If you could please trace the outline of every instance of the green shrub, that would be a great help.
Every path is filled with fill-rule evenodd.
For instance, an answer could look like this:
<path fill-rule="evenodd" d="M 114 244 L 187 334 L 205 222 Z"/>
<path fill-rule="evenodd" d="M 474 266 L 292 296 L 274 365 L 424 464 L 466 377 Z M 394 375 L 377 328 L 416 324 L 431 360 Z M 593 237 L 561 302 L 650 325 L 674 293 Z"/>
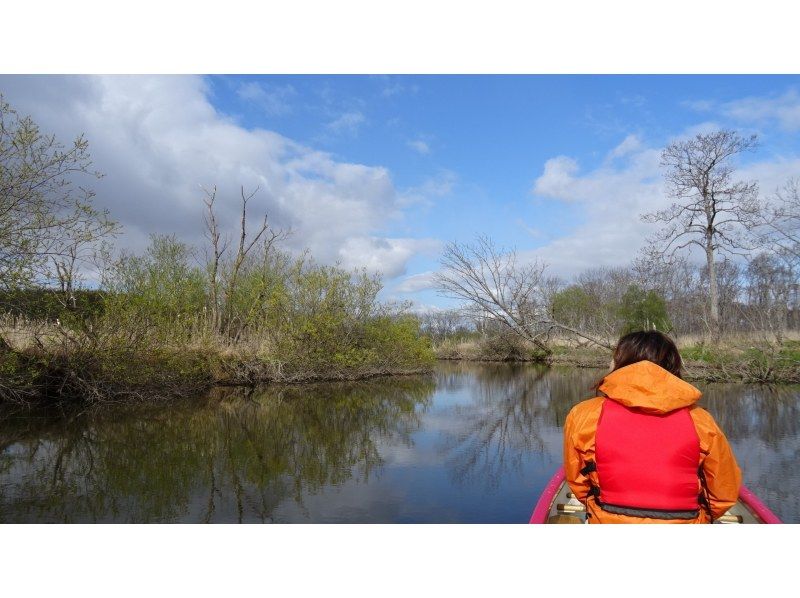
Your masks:
<path fill-rule="evenodd" d="M 686 360 L 701 361 L 710 363 L 719 358 L 718 354 L 708 347 L 704 345 L 697 345 L 683 348 L 679 351 L 683 359 Z"/>
<path fill-rule="evenodd" d="M 666 303 L 663 298 L 654 291 L 645 291 L 636 285 L 630 285 L 622 297 L 618 311 L 618 315 L 622 323 L 621 335 L 638 330 L 659 330 L 663 332 L 671 331 L 672 326 L 668 317 Z"/>

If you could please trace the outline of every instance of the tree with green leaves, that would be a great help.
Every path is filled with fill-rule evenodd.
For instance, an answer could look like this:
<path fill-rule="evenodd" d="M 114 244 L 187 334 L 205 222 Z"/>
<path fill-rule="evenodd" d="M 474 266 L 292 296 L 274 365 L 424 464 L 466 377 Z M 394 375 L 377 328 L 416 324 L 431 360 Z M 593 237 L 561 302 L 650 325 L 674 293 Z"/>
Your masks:
<path fill-rule="evenodd" d="M 668 333 L 672 328 L 667 312 L 666 301 L 653 290 L 646 291 L 635 285 L 630 285 L 624 294 L 618 309 L 618 313 L 622 326 L 621 335 L 638 330 L 657 330 Z"/>
<path fill-rule="evenodd" d="M 103 175 L 93 170 L 87 141 L 82 134 L 66 147 L 52 135 L 45 134 L 29 116 L 21 116 L 0 96 L 0 288 L 13 289 L 35 284 L 57 282 L 68 298 L 81 269 L 91 257 L 98 243 L 118 232 L 117 224 L 109 219 L 107 211 L 96 209 L 93 204 L 94 192 L 85 185 L 86 179 L 98 179 Z"/>

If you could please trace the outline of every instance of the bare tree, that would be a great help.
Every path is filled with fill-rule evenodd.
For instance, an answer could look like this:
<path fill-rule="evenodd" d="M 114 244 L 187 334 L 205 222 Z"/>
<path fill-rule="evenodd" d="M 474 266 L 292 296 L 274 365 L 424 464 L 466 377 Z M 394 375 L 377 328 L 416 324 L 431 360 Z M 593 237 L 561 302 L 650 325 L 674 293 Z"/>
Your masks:
<path fill-rule="evenodd" d="M 209 281 L 211 300 L 212 323 L 215 330 L 219 331 L 230 327 L 232 316 L 232 300 L 237 287 L 240 271 L 252 249 L 260 240 L 265 257 L 269 255 L 274 245 L 288 237 L 291 231 L 272 228 L 269 224 L 268 215 L 264 214 L 263 220 L 255 234 L 248 239 L 247 222 L 247 209 L 248 203 L 258 191 L 257 187 L 253 192 L 246 194 L 242 186 L 240 190 L 241 204 L 241 212 L 238 241 L 235 254 L 228 260 L 225 259 L 230 247 L 230 238 L 221 234 L 214 208 L 217 190 L 215 185 L 211 190 L 204 189 L 206 196 L 204 200 L 206 207 L 205 221 L 206 225 L 206 236 L 210 242 L 211 252 L 208 262 Z"/>
<path fill-rule="evenodd" d="M 695 245 L 701 247 L 705 253 L 709 279 L 709 300 L 710 326 L 713 337 L 718 338 L 721 331 L 719 303 L 719 292 L 715 261 L 718 253 L 738 254 L 755 246 L 747 231 L 755 225 L 759 210 L 757 182 L 736 180 L 731 160 L 737 155 L 754 149 L 757 145 L 756 135 L 745 138 L 731 130 L 722 130 L 708 134 L 699 134 L 691 139 L 670 144 L 662 152 L 661 165 L 666 168 L 666 180 L 670 194 L 676 201 L 669 208 L 643 215 L 643 220 L 652 223 L 663 223 L 663 227 L 655 236 L 655 241 L 665 256 L 671 257 L 679 250 Z"/>
<path fill-rule="evenodd" d="M 745 291 L 747 302 L 741 309 L 744 318 L 753 330 L 771 334 L 779 344 L 783 341 L 788 323 L 789 307 L 792 301 L 792 295 L 797 289 L 797 273 L 792 270 L 791 266 L 772 253 L 761 253 L 750 261 L 745 272 Z"/>
<path fill-rule="evenodd" d="M 513 333 L 529 341 L 545 353 L 549 353 L 547 341 L 551 332 L 558 329 L 566 331 L 605 347 L 611 347 L 607 341 L 577 329 L 555 321 L 548 310 L 548 296 L 556 285 L 545 274 L 546 266 L 538 261 L 520 262 L 515 250 L 501 251 L 488 237 L 479 237 L 474 244 L 448 243 L 440 260 L 443 269 L 434 277 L 441 293 L 465 301 L 476 319 L 496 323 Z"/>
<path fill-rule="evenodd" d="M 421 329 L 435 341 L 439 342 L 459 334 L 465 334 L 469 332 L 466 320 L 461 312 L 455 309 L 448 309 L 444 310 L 435 310 L 422 313 L 419 317 L 421 325 Z"/>
<path fill-rule="evenodd" d="M 715 271 L 717 279 L 719 314 L 720 323 L 722 328 L 733 329 L 737 327 L 737 312 L 735 308 L 741 298 L 743 269 L 737 263 L 727 257 L 715 263 Z M 701 270 L 700 281 L 701 289 L 706 289 L 706 284 L 710 285 L 710 278 L 708 274 L 708 268 L 704 266 Z"/>
<path fill-rule="evenodd" d="M 217 189 L 215 185 L 212 190 L 203 189 L 206 195 L 204 202 L 206 206 L 205 222 L 206 226 L 206 235 L 211 247 L 211 255 L 208 260 L 208 269 L 210 293 L 212 327 L 216 330 L 220 329 L 221 315 L 220 286 L 219 273 L 221 260 L 229 245 L 228 239 L 222 239 L 214 210 L 214 204 L 216 200 Z"/>
<path fill-rule="evenodd" d="M 778 255 L 797 264 L 800 260 L 800 179 L 792 178 L 781 188 L 777 190 L 762 213 L 763 217 L 762 225 L 765 229 L 763 239 L 774 246 Z"/>

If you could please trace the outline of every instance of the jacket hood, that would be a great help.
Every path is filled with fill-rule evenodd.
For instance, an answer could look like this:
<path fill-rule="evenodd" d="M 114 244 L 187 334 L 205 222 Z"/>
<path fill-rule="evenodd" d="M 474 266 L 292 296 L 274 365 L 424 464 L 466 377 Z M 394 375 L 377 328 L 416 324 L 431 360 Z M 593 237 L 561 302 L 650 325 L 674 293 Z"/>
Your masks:
<path fill-rule="evenodd" d="M 640 409 L 645 412 L 661 414 L 692 405 L 699 400 L 702 394 L 698 389 L 654 363 L 645 360 L 621 368 L 607 375 L 598 389 L 608 397 L 627 407 Z"/>

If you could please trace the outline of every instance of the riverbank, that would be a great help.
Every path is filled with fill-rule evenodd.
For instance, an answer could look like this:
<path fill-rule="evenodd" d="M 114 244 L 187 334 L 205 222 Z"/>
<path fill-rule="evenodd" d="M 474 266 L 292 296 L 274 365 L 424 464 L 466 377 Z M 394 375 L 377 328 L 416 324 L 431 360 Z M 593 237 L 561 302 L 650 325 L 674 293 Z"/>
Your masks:
<path fill-rule="evenodd" d="M 220 342 L 176 344 L 150 347 L 139 347 L 116 343 L 88 344 L 63 343 L 50 346 L 0 347 L 0 402 L 24 405 L 113 403 L 154 401 L 197 396 L 215 386 L 250 386 L 273 383 L 293 384 L 326 381 L 351 381 L 387 376 L 400 376 L 430 373 L 436 360 L 428 340 L 418 334 L 415 323 L 409 320 L 396 319 L 369 333 L 339 344 L 297 341 L 278 345 L 249 342 Z"/>
<path fill-rule="evenodd" d="M 49 348 L 30 346 L 20 349 L 0 348 L 0 402 L 31 406 L 53 404 L 88 404 L 155 401 L 195 397 L 215 386 L 253 386 L 261 384 L 296 384 L 331 381 L 352 381 L 381 377 L 425 374 L 432 371 L 435 361 L 530 362 L 586 368 L 609 368 L 611 351 L 585 346 L 558 344 L 546 355 L 522 344 L 502 341 L 447 343 L 432 347 L 425 337 L 419 336 L 411 322 L 394 321 L 392 333 L 372 334 L 347 347 L 328 344 L 326 348 L 295 344 L 292 349 L 249 344 L 174 345 L 144 350 L 115 345 L 92 348 L 62 345 Z M 680 348 L 684 359 L 686 380 L 711 382 L 800 383 L 800 341 L 793 340 L 769 346 L 729 341 L 713 348 L 701 343 L 689 344 Z"/>
<path fill-rule="evenodd" d="M 714 348 L 702 343 L 687 343 L 679 348 L 684 361 L 685 379 L 690 380 L 712 382 L 784 383 L 800 383 L 800 341 L 788 340 L 781 343 L 764 343 L 744 342 L 740 339 L 727 339 Z M 496 340 L 487 342 L 471 341 L 456 343 L 443 343 L 435 347 L 437 359 L 446 361 L 507 362 L 537 362 L 552 365 L 567 365 L 582 368 L 608 368 L 612 357 L 611 351 L 595 347 L 568 345 L 554 345 L 550 354 L 544 354 L 527 345 L 519 343 L 503 343 Z"/>

